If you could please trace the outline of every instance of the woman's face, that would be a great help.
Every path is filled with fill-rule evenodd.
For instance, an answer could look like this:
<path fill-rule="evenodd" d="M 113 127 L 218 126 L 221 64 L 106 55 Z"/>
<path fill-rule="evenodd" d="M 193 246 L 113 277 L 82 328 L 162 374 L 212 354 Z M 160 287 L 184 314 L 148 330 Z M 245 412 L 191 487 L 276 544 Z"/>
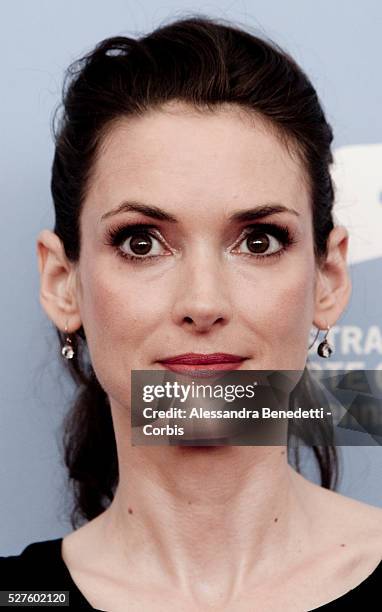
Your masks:
<path fill-rule="evenodd" d="M 249 118 L 230 107 L 211 113 L 201 113 L 177 103 L 139 118 L 122 120 L 111 128 L 100 149 L 81 215 L 81 254 L 76 270 L 78 306 L 95 372 L 111 400 L 125 406 L 130 396 L 130 370 L 158 370 L 163 368 L 159 361 L 172 356 L 190 352 L 203 353 L 225 352 L 245 357 L 240 369 L 303 369 L 306 361 L 309 333 L 315 317 L 316 266 L 314 256 L 311 204 L 301 165 L 261 121 Z M 113 245 L 108 235 L 117 229 L 119 233 Z M 137 223 L 149 226 L 134 230 L 136 235 L 128 233 Z"/>

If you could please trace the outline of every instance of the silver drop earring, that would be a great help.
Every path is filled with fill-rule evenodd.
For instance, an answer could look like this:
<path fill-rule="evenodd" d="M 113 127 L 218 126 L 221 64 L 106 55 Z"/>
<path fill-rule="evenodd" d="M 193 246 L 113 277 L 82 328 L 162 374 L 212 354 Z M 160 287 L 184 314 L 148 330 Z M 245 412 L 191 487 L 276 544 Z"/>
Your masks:
<path fill-rule="evenodd" d="M 317 349 L 317 352 L 319 356 L 323 358 L 330 358 L 333 352 L 333 348 L 330 344 L 327 339 L 327 336 L 330 330 L 330 326 L 327 326 L 327 329 L 323 340 L 319 345 Z"/>
<path fill-rule="evenodd" d="M 333 354 L 334 350 L 332 346 L 330 344 L 327 339 L 327 336 L 330 330 L 330 326 L 327 326 L 325 335 L 323 340 L 319 345 L 317 349 L 317 353 L 320 357 L 324 358 L 328 358 Z M 318 329 L 315 337 L 312 343 L 309 345 L 308 350 L 312 348 L 316 341 L 321 330 L 319 329 Z"/>
<path fill-rule="evenodd" d="M 66 324 L 65 326 L 65 330 L 66 338 L 64 346 L 62 348 L 61 353 L 64 358 L 68 359 L 72 359 L 74 356 L 74 350 L 72 345 L 72 341 L 70 337 L 70 335 L 68 335 L 68 329 Z"/>

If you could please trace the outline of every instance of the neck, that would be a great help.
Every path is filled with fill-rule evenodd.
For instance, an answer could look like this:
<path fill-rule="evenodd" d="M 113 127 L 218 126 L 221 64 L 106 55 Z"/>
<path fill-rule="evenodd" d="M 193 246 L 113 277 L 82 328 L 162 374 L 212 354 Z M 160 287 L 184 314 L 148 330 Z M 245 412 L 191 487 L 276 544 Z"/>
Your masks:
<path fill-rule="evenodd" d="M 144 568 L 145 575 L 156 576 L 159 584 L 177 585 L 197 599 L 220 597 L 223 589 L 226 597 L 231 597 L 242 589 L 256 570 L 256 580 L 275 572 L 277 563 L 284 563 L 287 555 L 296 556 L 309 530 L 307 511 L 304 505 L 304 479 L 289 466 L 285 447 L 246 447 L 236 446 L 204 447 L 132 446 L 126 442 L 129 432 L 121 426 L 115 427 L 119 462 L 119 483 L 114 500 L 103 516 L 105 540 L 120 550 L 122 567 Z"/>

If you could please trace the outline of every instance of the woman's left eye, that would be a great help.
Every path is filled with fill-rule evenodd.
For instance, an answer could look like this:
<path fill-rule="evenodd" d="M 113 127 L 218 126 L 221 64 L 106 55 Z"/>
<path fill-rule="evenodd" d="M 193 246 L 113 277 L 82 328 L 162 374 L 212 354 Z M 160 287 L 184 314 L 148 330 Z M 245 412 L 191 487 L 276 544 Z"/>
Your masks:
<path fill-rule="evenodd" d="M 277 251 L 281 248 L 278 240 L 273 236 L 269 234 L 263 233 L 254 232 L 246 237 L 241 244 L 244 245 L 246 250 L 242 251 L 243 252 L 252 253 L 258 255 L 267 255 L 272 254 Z"/>
<path fill-rule="evenodd" d="M 280 254 L 291 242 L 291 240 L 288 229 L 280 226 L 264 227 L 259 226 L 247 231 L 245 236 L 240 240 L 239 245 L 244 247 L 244 250 L 238 252 L 245 254 L 260 257 L 267 257 Z"/>

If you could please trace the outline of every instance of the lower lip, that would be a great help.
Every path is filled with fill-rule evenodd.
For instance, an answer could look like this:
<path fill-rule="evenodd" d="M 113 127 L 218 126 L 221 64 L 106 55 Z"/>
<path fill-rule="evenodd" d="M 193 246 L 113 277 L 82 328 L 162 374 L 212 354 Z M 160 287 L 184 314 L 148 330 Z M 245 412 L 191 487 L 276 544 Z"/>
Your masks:
<path fill-rule="evenodd" d="M 178 364 L 161 362 L 164 367 L 174 372 L 200 378 L 207 378 L 215 376 L 217 372 L 235 370 L 239 368 L 242 362 L 224 363 L 202 364 Z"/>

